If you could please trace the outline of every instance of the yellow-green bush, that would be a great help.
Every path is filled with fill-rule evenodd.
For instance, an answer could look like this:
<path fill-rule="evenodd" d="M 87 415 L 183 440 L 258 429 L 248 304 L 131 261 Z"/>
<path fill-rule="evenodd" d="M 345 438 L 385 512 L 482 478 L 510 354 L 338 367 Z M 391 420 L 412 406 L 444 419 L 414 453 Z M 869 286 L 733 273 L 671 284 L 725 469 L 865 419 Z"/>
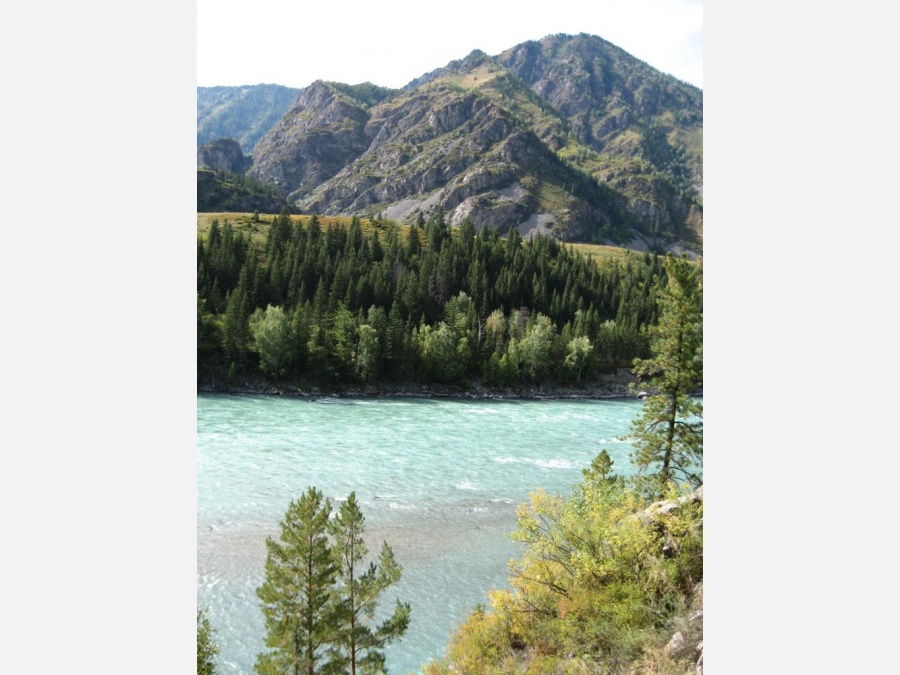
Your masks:
<path fill-rule="evenodd" d="M 662 509 L 654 507 L 638 494 L 625 488 L 622 481 L 585 473 L 585 480 L 567 500 L 538 489 L 527 504 L 520 506 L 514 538 L 527 544 L 525 555 L 510 564 L 512 589 L 490 593 L 489 607 L 476 610 L 454 631 L 446 659 L 428 666 L 426 673 L 626 673 L 636 667 L 642 672 L 675 672 L 691 659 L 670 657 L 663 649 L 677 617 L 686 614 L 696 582 L 702 581 L 702 500 L 680 499 L 674 508 Z M 683 495 L 673 486 L 665 496 L 672 502 Z M 691 630 L 702 632 L 702 622 Z"/>

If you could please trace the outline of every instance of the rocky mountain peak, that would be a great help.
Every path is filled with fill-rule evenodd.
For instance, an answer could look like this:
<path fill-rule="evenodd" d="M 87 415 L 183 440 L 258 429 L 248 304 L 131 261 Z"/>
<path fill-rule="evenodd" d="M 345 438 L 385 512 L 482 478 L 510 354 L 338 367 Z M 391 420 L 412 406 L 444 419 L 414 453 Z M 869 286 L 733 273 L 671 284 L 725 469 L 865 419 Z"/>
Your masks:
<path fill-rule="evenodd" d="M 517 45 L 493 57 L 479 50 L 419 77 L 401 90 L 318 81 L 303 90 L 255 147 L 250 175 L 275 186 L 303 211 L 327 214 L 380 214 L 405 222 L 441 207 L 452 224 L 468 217 L 476 224 L 518 229 L 525 235 L 542 230 L 568 240 L 671 246 L 676 243 L 699 249 L 702 225 L 702 91 L 659 72 L 596 35 L 554 35 Z"/>

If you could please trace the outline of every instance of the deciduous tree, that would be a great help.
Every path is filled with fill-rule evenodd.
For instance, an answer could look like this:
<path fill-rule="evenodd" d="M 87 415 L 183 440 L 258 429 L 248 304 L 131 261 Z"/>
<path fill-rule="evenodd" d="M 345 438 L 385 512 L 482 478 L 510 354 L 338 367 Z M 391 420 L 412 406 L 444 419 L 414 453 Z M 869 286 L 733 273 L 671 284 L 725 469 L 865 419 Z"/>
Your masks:
<path fill-rule="evenodd" d="M 263 372 L 276 378 L 280 378 L 287 373 L 294 356 L 294 347 L 291 332 L 290 320 L 281 307 L 269 305 L 265 310 L 257 309 L 251 322 L 251 330 L 255 339 L 256 345 L 260 360 L 260 368 Z"/>
<path fill-rule="evenodd" d="M 585 368 L 592 353 L 593 349 L 589 339 L 585 336 L 582 336 L 574 338 L 568 342 L 567 349 L 567 353 L 564 362 L 565 367 L 571 372 L 576 373 L 576 382 L 580 384 L 580 378 Z"/>

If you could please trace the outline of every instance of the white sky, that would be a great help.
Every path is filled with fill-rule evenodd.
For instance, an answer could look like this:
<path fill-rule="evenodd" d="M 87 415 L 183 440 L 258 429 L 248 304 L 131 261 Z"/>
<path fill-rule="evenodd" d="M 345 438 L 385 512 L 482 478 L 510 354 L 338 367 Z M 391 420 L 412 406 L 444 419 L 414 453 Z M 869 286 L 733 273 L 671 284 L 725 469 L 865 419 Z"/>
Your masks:
<path fill-rule="evenodd" d="M 463 57 L 477 48 L 493 56 L 526 40 L 538 40 L 552 33 L 590 33 L 609 41 L 657 69 L 702 88 L 703 84 L 703 0 L 446 0 L 439 2 L 404 0 L 315 0 L 197 0 L 197 86 L 272 84 L 301 88 L 318 79 L 355 84 L 368 81 L 381 86 L 400 87 L 422 74 Z"/>

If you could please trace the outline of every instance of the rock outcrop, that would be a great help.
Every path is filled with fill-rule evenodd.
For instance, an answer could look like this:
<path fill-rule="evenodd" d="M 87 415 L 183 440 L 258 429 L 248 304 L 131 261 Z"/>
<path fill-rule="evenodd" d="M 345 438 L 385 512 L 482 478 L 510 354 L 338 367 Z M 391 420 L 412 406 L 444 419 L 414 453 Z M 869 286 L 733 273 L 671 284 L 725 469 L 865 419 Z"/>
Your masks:
<path fill-rule="evenodd" d="M 346 165 L 365 151 L 369 144 L 364 133 L 368 114 L 361 105 L 325 82 L 318 81 L 304 89 L 282 118 L 257 144 L 253 152 L 253 165 L 250 174 L 258 180 L 275 185 L 279 191 L 295 199 L 335 176 Z"/>
<path fill-rule="evenodd" d="M 222 172 L 243 173 L 253 161 L 244 155 L 237 141 L 233 139 L 216 139 L 198 147 L 197 167 L 204 167 Z"/>

